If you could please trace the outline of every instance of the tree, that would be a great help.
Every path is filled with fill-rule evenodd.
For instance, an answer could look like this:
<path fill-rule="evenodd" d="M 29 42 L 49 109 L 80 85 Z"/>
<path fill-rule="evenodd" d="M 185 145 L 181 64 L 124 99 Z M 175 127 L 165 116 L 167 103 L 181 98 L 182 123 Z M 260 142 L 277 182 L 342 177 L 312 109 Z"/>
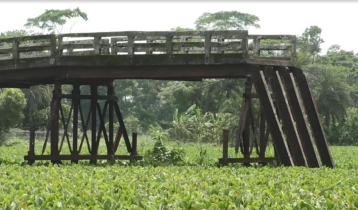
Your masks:
<path fill-rule="evenodd" d="M 260 26 L 257 22 L 260 20 L 257 16 L 245 13 L 243 13 L 236 11 L 219 11 L 221 12 L 213 13 L 205 13 L 198 18 L 195 23 L 195 28 L 198 30 L 242 30 L 246 29 L 251 26 L 257 28 L 261 27 Z"/>
<path fill-rule="evenodd" d="M 70 28 L 70 32 L 74 26 L 79 20 L 80 19 L 87 21 L 88 19 L 87 15 L 86 13 L 81 11 L 78 7 L 74 9 L 56 10 L 50 9 L 52 10 L 47 10 L 42 14 L 34 18 L 27 18 L 27 23 L 23 26 L 31 28 L 32 27 L 41 29 L 42 31 L 46 31 L 49 33 L 53 33 L 60 34 L 62 30 L 64 25 L 66 24 L 68 20 L 72 20 L 72 22 Z"/>
<path fill-rule="evenodd" d="M 344 67 L 337 67 L 330 65 L 324 65 L 315 64 L 311 65 L 307 65 L 304 69 L 307 75 L 312 92 L 319 112 L 324 118 L 325 125 L 328 127 L 331 125 L 331 121 L 335 122 L 344 119 L 346 114 L 346 109 L 350 106 L 351 102 L 351 98 L 349 94 L 349 86 L 347 82 L 348 69 Z"/>
<path fill-rule="evenodd" d="M 332 45 L 327 51 L 326 55 L 322 56 L 321 55 L 317 61 L 318 62 L 324 64 L 330 64 L 334 66 L 341 66 L 349 68 L 352 71 L 358 71 L 358 55 L 355 55 L 353 51 L 346 51 L 341 49 L 339 45 Z"/>
<path fill-rule="evenodd" d="M 353 51 L 346 51 L 341 49 L 339 45 L 333 45 L 327 50 L 327 54 L 322 56 L 319 56 L 316 62 L 321 64 L 330 65 L 338 67 L 345 67 L 349 69 L 347 77 L 347 82 L 350 86 L 350 93 L 353 103 L 354 107 L 358 107 L 358 56 L 356 53 L 355 55 Z"/>
<path fill-rule="evenodd" d="M 305 29 L 304 33 L 298 39 L 298 44 L 299 50 L 310 55 L 312 60 L 312 63 L 314 63 L 317 56 L 320 51 L 321 53 L 321 44 L 325 42 L 324 41 L 321 37 L 321 35 L 322 29 L 317 26 L 309 26 L 311 27 Z"/>
<path fill-rule="evenodd" d="M 26 100 L 24 95 L 22 91 L 18 89 L 9 88 L 4 90 L 0 93 L 0 116 L 1 114 L 0 123 L 0 145 L 4 143 L 6 139 L 5 135 L 8 133 L 9 129 L 17 125 L 19 125 L 24 117 L 22 110 L 23 110 L 26 104 Z"/>
<path fill-rule="evenodd" d="M 32 116 L 32 118 L 34 125 L 39 126 L 46 126 L 47 124 L 47 120 L 49 113 L 49 108 L 52 96 L 52 85 L 43 85 L 39 86 L 34 86 L 28 89 L 24 89 L 22 90 L 25 96 L 27 103 L 26 107 L 24 109 L 25 117 L 23 123 L 23 127 L 28 127 L 30 123 L 30 116 Z"/>

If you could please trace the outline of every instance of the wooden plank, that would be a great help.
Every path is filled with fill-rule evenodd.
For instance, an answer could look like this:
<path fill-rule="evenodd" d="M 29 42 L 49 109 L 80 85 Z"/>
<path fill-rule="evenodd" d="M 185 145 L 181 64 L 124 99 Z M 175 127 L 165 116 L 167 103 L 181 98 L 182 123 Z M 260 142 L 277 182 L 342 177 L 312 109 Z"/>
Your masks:
<path fill-rule="evenodd" d="M 286 142 L 285 142 L 282 130 L 277 117 L 275 113 L 275 109 L 266 83 L 265 78 L 262 71 L 256 66 L 251 66 L 250 70 L 252 74 L 253 83 L 258 94 L 259 95 L 260 103 L 263 107 L 265 111 L 265 117 L 267 120 L 271 133 L 273 139 L 274 145 L 278 152 L 279 158 L 281 163 L 286 166 L 294 166 L 291 155 Z"/>
<path fill-rule="evenodd" d="M 260 45 L 260 48 L 258 49 L 263 50 L 287 50 L 291 49 L 292 46 L 290 45 Z"/>
<path fill-rule="evenodd" d="M 37 155 L 33 156 L 34 161 L 35 160 L 74 160 L 72 159 L 79 160 L 87 160 L 98 159 L 105 160 L 111 158 L 110 156 L 106 155 L 58 155 L 54 156 L 50 155 Z M 114 156 L 115 160 L 142 160 L 143 158 L 142 156 L 122 155 L 116 155 Z M 26 160 L 29 160 L 29 156 L 24 156 L 25 161 Z"/>
<path fill-rule="evenodd" d="M 247 36 L 248 35 L 248 31 L 244 30 L 232 30 L 228 31 L 169 31 L 171 32 L 165 31 L 130 31 L 112 32 L 108 32 L 86 33 L 80 33 L 62 34 L 57 36 L 62 37 L 92 37 L 96 36 L 105 37 L 126 36 L 128 36 L 128 34 L 131 34 L 136 37 L 158 36 L 163 36 L 165 37 L 168 33 L 173 35 L 174 36 L 200 36 L 204 37 L 206 32 L 210 32 L 213 36 L 218 35 L 232 37 L 234 36 L 238 38 L 243 38 Z"/>
<path fill-rule="evenodd" d="M 323 128 L 321 123 L 319 117 L 316 106 L 311 93 L 306 77 L 303 72 L 301 68 L 290 67 L 295 79 L 305 108 L 305 112 L 308 118 L 316 144 L 317 148 L 319 154 L 321 159 L 322 165 L 328 167 L 333 168 L 334 164 L 331 155 Z"/>
<path fill-rule="evenodd" d="M 279 159 L 274 157 L 270 157 L 266 158 L 229 158 L 227 159 L 227 163 L 267 163 L 272 162 L 274 161 L 279 162 Z M 220 164 L 224 163 L 224 162 L 223 158 L 220 158 L 219 161 Z"/>
<path fill-rule="evenodd" d="M 309 133 L 309 126 L 307 121 L 303 112 L 301 103 L 299 99 L 299 94 L 296 89 L 296 85 L 288 69 L 284 67 L 280 67 L 278 70 L 283 80 L 285 85 L 286 91 L 290 104 L 297 128 L 300 137 L 303 150 L 307 159 L 308 167 L 320 167 L 311 137 Z"/>
<path fill-rule="evenodd" d="M 248 34 L 248 39 L 270 39 L 287 40 L 292 39 L 290 38 L 294 36 L 292 35 L 256 35 L 250 34 L 249 36 Z"/>
<path fill-rule="evenodd" d="M 37 40 L 47 40 L 45 39 L 49 40 L 52 36 L 56 36 L 54 35 L 33 35 L 31 36 L 14 37 L 6 38 L 2 38 L 1 37 L 0 42 L 6 42 L 10 43 L 14 40 L 17 40 L 18 42 L 22 41 Z"/>
<path fill-rule="evenodd" d="M 284 130 L 286 134 L 286 139 L 295 165 L 300 166 L 308 166 L 306 159 L 301 143 L 301 139 L 299 137 L 296 126 L 293 119 L 292 114 L 283 89 L 283 85 L 279 75 L 277 70 L 270 79 L 271 86 L 275 96 L 275 100 L 280 113 Z"/>

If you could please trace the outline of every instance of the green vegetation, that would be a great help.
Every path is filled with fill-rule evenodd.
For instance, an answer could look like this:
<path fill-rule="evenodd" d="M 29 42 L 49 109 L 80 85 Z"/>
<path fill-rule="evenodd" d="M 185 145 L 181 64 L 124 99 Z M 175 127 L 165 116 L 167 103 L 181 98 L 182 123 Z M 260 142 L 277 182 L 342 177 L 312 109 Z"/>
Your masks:
<path fill-rule="evenodd" d="M 5 141 L 10 128 L 28 129 L 30 122 L 39 127 L 47 127 L 52 90 L 52 86 L 38 86 L 25 90 L 10 89 L 2 90 L 0 94 L 0 192 L 0 209 L 259 209 L 358 209 L 358 162 L 355 156 L 358 152 L 358 148 L 353 146 L 330 146 L 336 169 L 325 168 L 313 169 L 299 167 L 289 168 L 277 167 L 274 163 L 267 166 L 255 165 L 247 168 L 236 164 L 218 169 L 217 163 L 222 154 L 220 139 L 223 129 L 229 129 L 233 140 L 237 126 L 244 85 L 244 81 L 235 79 L 209 79 L 201 82 L 177 81 L 119 80 L 115 82 L 116 93 L 128 132 L 139 132 L 138 153 L 145 156 L 143 161 L 108 163 L 104 161 L 95 166 L 83 161 L 76 165 L 71 165 L 69 161 L 64 161 L 62 165 L 53 165 L 48 162 L 37 161 L 32 167 L 23 162 L 23 157 L 28 151 L 28 140 Z M 339 45 L 332 45 L 327 52 L 321 52 L 321 44 L 325 42 L 321 36 L 322 29 L 317 26 L 309 26 L 298 39 L 298 49 L 297 66 L 303 68 L 306 74 L 327 134 L 330 145 L 358 145 L 358 54 L 340 49 Z M 196 19 L 194 29 L 199 30 L 216 30 L 247 29 L 251 27 L 260 27 L 258 16 L 232 11 L 222 11 L 214 13 L 205 13 Z M 62 27 L 72 20 L 71 29 L 79 19 L 87 20 L 87 15 L 78 8 L 73 10 L 49 10 L 35 18 L 29 18 L 25 26 L 34 29 L 41 29 L 43 33 L 61 33 Z M 35 34 L 31 31 L 16 30 L 0 33 L 0 38 Z M 229 157 L 243 157 L 230 146 Z M 42 142 L 36 140 L 35 153 L 40 155 Z M 65 115 L 69 110 L 68 102 L 64 99 L 62 104 Z M 107 154 L 103 140 L 99 149 L 99 154 Z M 125 148 L 122 141 L 117 154 L 126 154 Z M 89 94 L 89 86 L 81 86 L 82 94 Z M 89 104 L 82 103 L 83 112 L 88 114 Z M 192 29 L 179 26 L 171 30 L 184 31 Z M 271 144 L 267 149 L 268 156 L 273 156 L 273 149 Z M 70 93 L 71 87 L 64 87 L 64 93 Z M 106 93 L 106 88 L 99 88 L 99 94 Z M 65 145 L 63 154 L 69 154 L 68 149 Z M 145 133 L 152 133 L 153 139 L 147 137 Z M 49 145 L 44 154 L 50 154 Z M 257 103 L 252 110 L 257 113 Z M 262 44 L 272 45 L 273 41 Z M 82 153 L 87 153 L 85 146 Z"/>
<path fill-rule="evenodd" d="M 153 209 L 338 209 L 353 209 L 358 208 L 358 199 L 357 194 L 358 184 L 358 163 L 354 156 L 358 151 L 357 147 L 331 147 L 332 154 L 336 164 L 337 168 L 332 170 L 327 168 L 313 169 L 299 167 L 289 168 L 268 166 L 262 167 L 258 166 L 246 168 L 236 165 L 220 168 L 214 166 L 221 155 L 221 147 L 216 145 L 192 143 L 169 142 L 162 138 L 163 144 L 157 146 L 157 151 L 153 151 L 153 146 L 158 143 L 158 139 L 154 140 L 140 135 L 138 149 L 141 154 L 146 154 L 144 161 L 135 163 L 121 162 L 113 164 L 101 163 L 96 166 L 91 166 L 86 161 L 74 166 L 67 162 L 60 166 L 37 162 L 32 167 L 22 163 L 23 154 L 27 151 L 27 142 L 23 141 L 9 142 L 7 146 L 0 148 L 1 169 L 0 174 L 0 206 L 4 209 Z M 99 152 L 106 152 L 103 144 Z M 230 156 L 235 156 L 234 151 L 230 149 Z M 124 153 L 124 144 L 120 148 Z M 162 156 L 171 153 L 170 157 Z M 42 148 L 37 144 L 37 150 Z M 152 157 L 163 158 L 156 160 Z"/>

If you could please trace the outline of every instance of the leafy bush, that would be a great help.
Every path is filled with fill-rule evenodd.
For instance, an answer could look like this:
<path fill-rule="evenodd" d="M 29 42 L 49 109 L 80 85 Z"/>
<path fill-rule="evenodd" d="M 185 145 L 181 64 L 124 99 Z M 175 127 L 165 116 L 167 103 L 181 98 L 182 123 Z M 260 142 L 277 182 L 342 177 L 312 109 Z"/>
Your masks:
<path fill-rule="evenodd" d="M 335 145 L 358 145 L 358 108 L 348 108 L 347 111 L 347 116 L 345 120 L 334 124 L 334 125 L 330 126 L 327 132 L 327 136 L 328 140 L 329 143 Z"/>
<path fill-rule="evenodd" d="M 157 131 L 155 136 L 153 138 L 155 141 L 155 145 L 154 143 L 153 149 L 149 150 L 146 151 L 145 157 L 145 161 L 150 164 L 155 166 L 166 165 L 183 165 L 185 164 L 184 157 L 186 156 L 185 151 L 181 148 L 168 148 L 163 142 L 167 140 L 167 136 L 166 133 L 163 133 L 159 131 Z"/>
<path fill-rule="evenodd" d="M 1 114 L 0 123 L 0 145 L 4 144 L 6 140 L 6 135 L 8 132 L 10 128 L 15 127 L 19 124 L 24 117 L 24 115 L 22 111 L 25 107 L 26 105 L 26 101 L 25 96 L 21 90 L 12 88 L 10 88 L 2 91 L 0 95 L 0 116 Z"/>
<path fill-rule="evenodd" d="M 215 143 L 219 143 L 222 134 L 222 130 L 225 129 L 231 128 L 237 124 L 236 121 L 237 121 L 236 117 L 234 120 L 232 113 L 222 113 L 220 112 L 216 114 L 209 112 L 203 114 L 200 108 L 193 104 L 185 113 L 181 114 L 178 113 L 178 110 L 175 111 L 172 124 L 173 128 L 169 130 L 170 136 L 174 139 L 186 142 L 188 141 L 197 142 Z"/>
<path fill-rule="evenodd" d="M 128 134 L 130 134 L 134 132 L 139 133 L 143 132 L 142 131 L 142 128 L 140 122 L 141 121 L 137 118 L 133 116 L 128 116 L 128 117 L 124 119 L 124 121 Z"/>

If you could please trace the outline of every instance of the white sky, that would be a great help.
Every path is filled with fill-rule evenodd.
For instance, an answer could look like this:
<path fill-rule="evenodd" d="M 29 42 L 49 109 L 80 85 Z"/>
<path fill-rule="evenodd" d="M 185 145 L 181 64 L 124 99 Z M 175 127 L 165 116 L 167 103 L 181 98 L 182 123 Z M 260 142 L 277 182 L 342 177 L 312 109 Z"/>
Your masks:
<path fill-rule="evenodd" d="M 35 17 L 41 14 L 47 9 L 71 9 L 78 7 L 88 14 L 88 22 L 81 21 L 73 28 L 72 32 L 98 32 L 135 30 L 139 31 L 162 30 L 170 30 L 170 28 L 178 26 L 192 28 L 196 19 L 205 12 L 216 12 L 226 10 L 235 10 L 246 13 L 254 14 L 260 18 L 261 29 L 250 29 L 248 34 L 284 34 L 301 35 L 306 28 L 312 25 L 316 25 L 322 28 L 322 37 L 325 42 L 322 47 L 324 53 L 332 44 L 340 44 L 342 49 L 350 51 L 353 50 L 358 54 L 358 27 L 357 23 L 358 19 L 358 2 L 348 1 L 325 2 L 319 1 L 314 2 L 304 1 L 285 2 L 279 1 L 266 2 L 262 1 L 241 1 L 237 2 L 231 1 L 185 1 L 181 2 L 177 1 L 168 2 L 160 1 L 153 1 L 149 2 L 141 1 L 122 1 L 117 2 L 111 1 L 92 2 L 78 1 L 51 2 L 41 1 L 34 2 L 18 1 L 0 1 L 0 32 L 17 29 L 22 29 L 28 18 Z M 69 32 L 69 26 L 62 31 L 63 34 Z"/>

